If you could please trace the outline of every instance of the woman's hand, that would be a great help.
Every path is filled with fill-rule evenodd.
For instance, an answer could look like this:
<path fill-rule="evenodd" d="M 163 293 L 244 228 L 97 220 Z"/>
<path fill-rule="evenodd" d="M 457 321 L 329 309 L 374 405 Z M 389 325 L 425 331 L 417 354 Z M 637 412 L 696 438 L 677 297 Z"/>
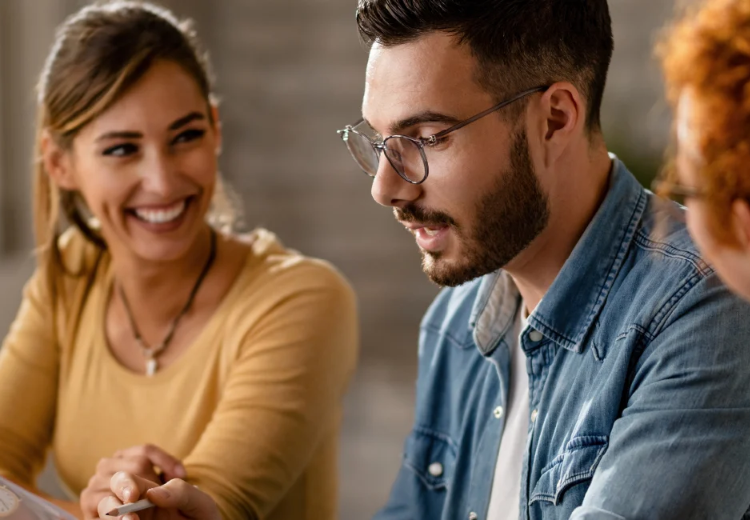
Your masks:
<path fill-rule="evenodd" d="M 106 497 L 102 498 L 98 505 L 98 516 L 103 519 L 111 519 L 107 513 L 127 503 L 132 503 L 144 498 L 149 499 L 156 507 L 123 516 L 123 520 L 221 520 L 221 516 L 215 503 L 211 497 L 194 486 L 180 479 L 174 479 L 161 486 L 156 483 L 125 472 L 119 472 L 112 476 L 110 492 Z"/>
<path fill-rule="evenodd" d="M 98 464 L 95 475 L 89 480 L 87 488 L 81 493 L 80 504 L 85 519 L 98 517 L 98 506 L 103 498 L 112 494 L 110 487 L 113 475 L 119 472 L 126 472 L 148 481 L 159 483 L 176 478 L 186 478 L 186 472 L 180 461 L 156 446 L 150 445 L 142 445 L 119 451 L 111 458 L 101 459 Z M 157 472 L 160 469 L 161 475 Z"/>

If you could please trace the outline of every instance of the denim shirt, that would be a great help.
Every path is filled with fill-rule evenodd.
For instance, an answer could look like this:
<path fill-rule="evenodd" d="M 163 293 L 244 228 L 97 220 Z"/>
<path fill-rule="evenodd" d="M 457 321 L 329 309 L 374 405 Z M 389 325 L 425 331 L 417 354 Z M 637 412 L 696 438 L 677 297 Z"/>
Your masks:
<path fill-rule="evenodd" d="M 530 385 L 528 433 L 519 499 L 521 520 L 584 519 L 684 519 L 740 520 L 750 504 L 750 306 L 728 292 L 697 252 L 686 231 L 681 208 L 646 191 L 614 156 L 609 190 L 600 208 L 520 336 Z M 519 338 L 511 332 L 522 300 L 511 277 L 501 270 L 456 288 L 442 290 L 421 324 L 415 424 L 405 443 L 402 465 L 385 508 L 375 516 L 377 520 L 486 520 L 503 423 L 509 383 L 509 349 L 518 346 Z"/>

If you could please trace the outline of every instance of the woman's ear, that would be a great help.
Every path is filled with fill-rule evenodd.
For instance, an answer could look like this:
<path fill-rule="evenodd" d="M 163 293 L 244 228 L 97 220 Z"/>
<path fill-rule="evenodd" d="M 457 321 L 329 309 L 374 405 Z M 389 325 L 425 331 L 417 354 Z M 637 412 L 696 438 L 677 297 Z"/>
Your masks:
<path fill-rule="evenodd" d="M 742 199 L 737 199 L 732 204 L 731 221 L 732 229 L 732 233 L 737 244 L 742 250 L 750 252 L 750 206 L 746 200 Z"/>
<path fill-rule="evenodd" d="M 220 116 L 219 109 L 217 104 L 212 102 L 210 105 L 211 115 L 213 122 L 214 130 L 216 138 L 216 154 L 217 156 L 221 155 L 222 150 L 223 138 L 222 128 Z"/>
<path fill-rule="evenodd" d="M 43 162 L 45 170 L 55 184 L 60 188 L 70 191 L 76 191 L 78 187 L 73 171 L 69 153 L 64 150 L 53 138 L 49 132 L 44 130 L 41 140 L 41 159 Z"/>

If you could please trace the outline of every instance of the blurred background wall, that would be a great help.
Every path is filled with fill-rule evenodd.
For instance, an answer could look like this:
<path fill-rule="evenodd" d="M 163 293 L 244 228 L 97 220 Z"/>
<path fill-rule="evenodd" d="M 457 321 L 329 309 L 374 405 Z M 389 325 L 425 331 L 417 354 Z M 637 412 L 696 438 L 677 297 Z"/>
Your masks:
<path fill-rule="evenodd" d="M 222 171 L 243 201 L 248 227 L 263 226 L 275 231 L 285 243 L 305 253 L 333 261 L 351 281 L 359 294 L 363 349 L 359 371 L 347 398 L 341 461 L 341 519 L 367 519 L 383 504 L 400 461 L 401 445 L 412 421 L 418 321 L 437 291 L 421 273 L 418 253 L 412 238 L 393 219 L 391 213 L 370 200 L 368 179 L 358 171 L 334 131 L 358 119 L 367 53 L 358 40 L 354 20 L 355 0 L 169 0 L 161 2 L 183 16 L 194 18 L 203 41 L 210 52 L 217 76 L 225 138 Z M 77 0 L 0 0 L 0 335 L 4 335 L 18 305 L 22 286 L 33 268 L 31 218 L 31 165 L 35 95 L 33 88 L 57 24 L 86 1 Z M 623 158 L 646 184 L 657 170 L 669 132 L 669 115 L 662 98 L 662 86 L 652 53 L 655 32 L 674 11 L 672 0 L 610 0 L 616 40 L 616 49 L 603 111 L 605 133 L 610 147 Z M 49 471 L 42 480 L 45 488 L 55 491 L 54 478 Z"/>

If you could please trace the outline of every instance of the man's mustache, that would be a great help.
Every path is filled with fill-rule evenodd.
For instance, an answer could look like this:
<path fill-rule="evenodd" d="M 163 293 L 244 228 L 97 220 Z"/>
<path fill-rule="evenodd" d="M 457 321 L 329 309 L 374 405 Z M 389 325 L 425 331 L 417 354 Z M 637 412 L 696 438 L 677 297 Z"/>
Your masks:
<path fill-rule="evenodd" d="M 402 208 L 393 208 L 395 218 L 401 222 L 414 222 L 425 225 L 447 225 L 456 226 L 455 220 L 447 214 L 439 211 L 428 210 L 412 204 Z"/>

